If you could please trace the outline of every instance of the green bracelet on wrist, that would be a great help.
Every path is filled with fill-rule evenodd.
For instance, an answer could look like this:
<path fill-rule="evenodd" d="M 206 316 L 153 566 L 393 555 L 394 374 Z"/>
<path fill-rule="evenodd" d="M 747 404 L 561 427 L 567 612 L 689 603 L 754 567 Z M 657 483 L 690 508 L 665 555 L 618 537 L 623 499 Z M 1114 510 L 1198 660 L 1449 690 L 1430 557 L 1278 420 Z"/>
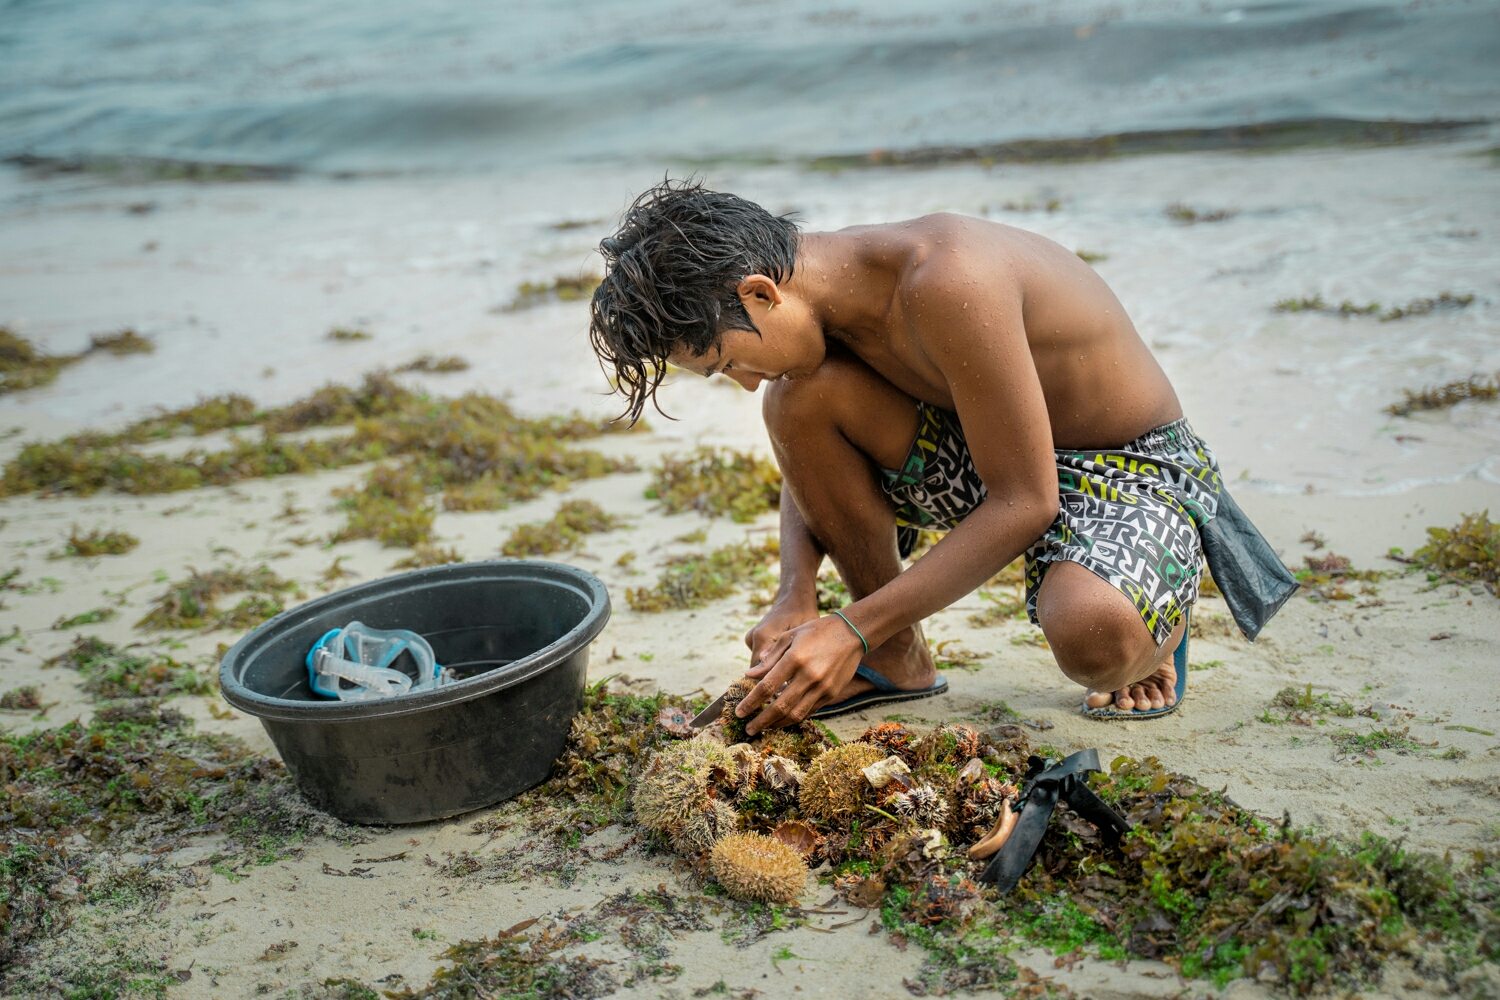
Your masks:
<path fill-rule="evenodd" d="M 840 618 L 852 629 L 863 645 L 864 652 L 867 656 L 869 652 L 869 646 L 867 641 L 860 630 L 839 610 L 836 609 L 831 612 Z"/>

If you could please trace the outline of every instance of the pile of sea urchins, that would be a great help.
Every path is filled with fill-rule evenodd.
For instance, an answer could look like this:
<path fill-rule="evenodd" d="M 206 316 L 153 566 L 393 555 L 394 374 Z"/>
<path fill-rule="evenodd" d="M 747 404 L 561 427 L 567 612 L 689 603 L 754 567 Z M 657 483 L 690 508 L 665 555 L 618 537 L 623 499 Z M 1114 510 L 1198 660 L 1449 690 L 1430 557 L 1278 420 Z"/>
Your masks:
<path fill-rule="evenodd" d="M 673 850 L 695 862 L 736 899 L 788 903 L 802 892 L 810 865 L 864 861 L 885 872 L 904 862 L 903 874 L 920 880 L 956 874 L 998 851 L 1015 824 L 1016 777 L 1023 770 L 1027 749 L 1024 738 L 995 743 L 965 724 L 946 724 L 919 738 L 896 722 L 873 726 L 853 742 L 838 744 L 823 728 L 811 723 L 766 732 L 748 741 L 733 709 L 753 683 L 743 679 L 731 687 L 722 719 L 694 736 L 658 749 L 642 773 L 632 800 L 637 821 L 667 839 Z"/>

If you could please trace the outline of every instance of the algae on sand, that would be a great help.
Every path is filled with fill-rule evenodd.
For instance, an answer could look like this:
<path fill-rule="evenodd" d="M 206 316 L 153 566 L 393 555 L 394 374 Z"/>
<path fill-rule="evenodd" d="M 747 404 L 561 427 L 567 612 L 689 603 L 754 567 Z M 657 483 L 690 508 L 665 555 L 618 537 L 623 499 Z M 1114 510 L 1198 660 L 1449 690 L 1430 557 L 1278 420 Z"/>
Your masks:
<path fill-rule="evenodd" d="M 74 557 L 91 558 L 104 555 L 120 555 L 128 553 L 139 545 L 139 539 L 130 533 L 120 530 L 103 531 L 97 528 L 84 535 L 76 525 L 72 529 L 64 547 L 55 557 Z"/>
<path fill-rule="evenodd" d="M 1466 581 L 1482 582 L 1493 586 L 1500 582 L 1500 523 L 1490 522 L 1487 509 L 1481 512 L 1462 514 L 1460 523 L 1450 528 L 1428 527 L 1428 543 L 1415 551 L 1406 561 L 1428 569 L 1430 578 L 1448 577 Z"/>
<path fill-rule="evenodd" d="M 710 517 L 727 516 L 739 523 L 751 521 L 758 515 L 780 508 L 781 474 L 773 463 L 748 452 L 704 446 L 685 456 L 666 455 L 655 470 L 645 496 L 659 501 L 658 507 L 667 514 L 695 511 Z"/>
<path fill-rule="evenodd" d="M 575 550 L 582 547 L 585 535 L 611 531 L 621 526 L 622 519 L 607 513 L 594 502 L 586 500 L 574 500 L 563 503 L 551 520 L 543 522 L 530 522 L 519 525 L 512 531 L 502 547 L 501 553 L 512 558 Z"/>
<path fill-rule="evenodd" d="M 675 556 L 667 560 L 654 587 L 631 588 L 626 591 L 626 602 L 636 611 L 652 612 L 703 607 L 709 601 L 728 596 L 744 585 L 764 583 L 770 576 L 767 566 L 779 557 L 779 543 L 774 538 L 757 545 L 750 542 L 733 543 L 706 553 L 701 552 Z"/>
<path fill-rule="evenodd" d="M 53 995 L 61 984 L 78 996 L 112 996 L 118 994 L 79 992 L 101 973 L 99 951 L 111 942 L 85 939 L 73 948 L 48 946 L 69 924 L 74 906 L 123 895 L 132 907 L 151 913 L 159 896 L 181 883 L 181 874 L 171 868 L 171 849 L 192 833 L 217 831 L 226 837 L 219 858 L 232 865 L 268 863 L 297 851 L 296 842 L 313 834 L 353 842 L 361 834 L 302 804 L 280 762 L 253 753 L 231 736 L 193 733 L 191 720 L 146 698 L 103 706 L 88 725 L 75 722 L 25 736 L 0 734 L 0 987 L 15 995 Z"/>
<path fill-rule="evenodd" d="M 290 594 L 299 598 L 303 595 L 297 583 L 282 578 L 265 565 L 254 568 L 220 568 L 204 572 L 191 568 L 187 579 L 173 583 L 153 601 L 153 608 L 135 626 L 148 631 L 171 629 L 249 629 L 285 610 L 284 596 Z M 233 608 L 222 610 L 219 606 L 220 599 L 237 593 L 246 594 Z"/>
<path fill-rule="evenodd" d="M 1500 396 L 1500 374 L 1486 378 L 1474 374 L 1467 379 L 1454 381 L 1438 387 L 1428 387 L 1416 392 L 1403 389 L 1404 400 L 1386 407 L 1385 412 L 1397 416 L 1408 416 L 1415 412 L 1448 408 L 1468 399 L 1490 400 Z"/>
<path fill-rule="evenodd" d="M 148 652 L 137 646 L 123 648 L 94 637 L 79 635 L 69 649 L 47 661 L 45 667 L 67 666 L 77 671 L 83 679 L 82 689 L 94 698 L 108 700 L 130 698 L 165 698 L 177 695 L 208 695 L 217 689 L 217 678 L 197 671 L 191 664 L 181 663 L 162 653 Z"/>
<path fill-rule="evenodd" d="M 35 388 L 49 384 L 55 380 L 61 369 L 80 360 L 82 355 L 49 355 L 39 351 L 30 341 L 4 326 L 0 326 L 0 394 Z"/>
<path fill-rule="evenodd" d="M 31 493 L 89 495 L 108 488 L 131 494 L 161 493 L 277 475 L 337 468 L 372 460 L 396 459 L 369 472 L 362 485 L 339 494 L 348 519 L 333 541 L 375 537 L 388 545 L 409 547 L 430 541 L 436 502 L 453 511 L 492 510 L 577 481 L 635 468 L 632 462 L 573 447 L 574 442 L 627 429 L 613 422 L 590 421 L 578 416 L 521 418 L 499 399 L 474 392 L 451 400 L 418 396 L 377 371 L 356 388 L 330 385 L 282 408 L 259 412 L 244 396 L 216 397 L 185 409 L 154 414 L 117 434 L 83 433 L 54 442 L 28 443 L 4 468 L 3 495 Z M 154 439 L 252 425 L 266 431 L 261 441 L 232 438 L 228 449 L 210 452 L 193 449 L 173 459 L 143 453 L 138 445 Z M 278 435 L 309 428 L 354 425 L 348 435 L 312 441 L 287 441 Z"/>

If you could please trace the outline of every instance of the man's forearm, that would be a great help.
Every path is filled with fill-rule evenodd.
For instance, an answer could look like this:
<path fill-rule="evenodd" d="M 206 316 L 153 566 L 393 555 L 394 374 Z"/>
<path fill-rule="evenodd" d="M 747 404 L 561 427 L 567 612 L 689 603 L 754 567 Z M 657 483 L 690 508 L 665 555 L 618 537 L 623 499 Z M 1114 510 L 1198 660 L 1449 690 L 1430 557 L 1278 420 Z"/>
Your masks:
<path fill-rule="evenodd" d="M 842 609 L 873 649 L 897 633 L 961 599 L 1018 556 L 1040 536 L 1055 517 L 1056 502 L 997 499 L 992 495 L 913 565 L 881 589 Z"/>
<path fill-rule="evenodd" d="M 824 551 L 804 521 L 788 487 L 783 483 L 780 500 L 780 582 L 776 600 L 816 600 L 816 577 L 824 556 Z"/>

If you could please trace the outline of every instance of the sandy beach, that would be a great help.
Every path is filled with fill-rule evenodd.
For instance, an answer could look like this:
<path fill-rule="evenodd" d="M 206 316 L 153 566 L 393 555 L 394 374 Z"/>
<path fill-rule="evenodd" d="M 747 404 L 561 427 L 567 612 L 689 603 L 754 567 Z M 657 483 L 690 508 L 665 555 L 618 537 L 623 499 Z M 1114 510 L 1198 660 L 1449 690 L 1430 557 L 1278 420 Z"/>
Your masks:
<path fill-rule="evenodd" d="M 1223 602 L 1207 596 L 1197 608 L 1186 706 L 1163 720 L 1102 725 L 1079 716 L 1080 691 L 1064 679 L 1026 621 L 974 627 L 987 603 L 976 593 L 926 622 L 927 637 L 979 654 L 968 666 L 946 670 L 951 692 L 901 712 L 913 729 L 985 718 L 998 701 L 1033 723 L 1033 742 L 1162 761 L 1263 816 L 1354 840 L 1366 830 L 1454 859 L 1494 849 L 1500 834 L 1500 605 L 1493 586 L 1432 581 L 1385 557 L 1474 512 L 1500 512 L 1500 404 L 1482 399 L 1404 418 L 1382 412 L 1403 393 L 1500 368 L 1500 173 L 1487 135 L 1454 142 L 1370 150 L 1318 149 L 1270 155 L 1166 155 L 1081 163 L 811 172 L 788 167 L 714 166 L 707 179 L 822 229 L 948 210 L 1003 221 L 1091 253 L 1173 381 L 1194 426 L 1214 447 L 1230 489 L 1290 567 L 1334 551 L 1359 568 L 1393 572 L 1344 601 L 1297 595 L 1252 646 L 1232 630 Z M 11 171 L 0 180 L 0 322 L 55 353 L 79 351 L 93 334 L 131 327 L 157 345 L 151 354 L 87 357 L 46 387 L 0 397 L 1 461 L 28 443 L 125 423 L 211 395 L 237 391 L 268 407 L 427 353 L 465 357 L 466 372 L 399 376 L 429 394 L 492 393 L 526 414 L 614 414 L 589 348 L 581 301 L 508 310 L 521 284 L 594 271 L 591 249 L 631 194 L 660 174 L 652 168 L 573 167 L 518 177 L 119 185 L 88 177 L 39 180 Z M 145 907 L 77 903 L 71 926 L 39 941 L 32 964 L 138 960 L 176 977 L 167 997 L 358 996 L 349 989 L 421 989 L 441 966 L 441 951 L 535 917 L 560 921 L 600 913 L 600 937 L 572 955 L 609 960 L 617 981 L 637 962 L 607 901 L 659 888 L 702 908 L 683 928 L 662 932 L 663 968 L 622 992 L 635 996 L 907 996 L 923 950 L 878 930 L 878 915 L 839 904 L 789 930 L 749 931 L 679 863 L 619 824 L 591 834 L 565 859 L 519 824 L 491 834 L 471 832 L 502 808 L 406 828 L 357 830 L 358 842 L 313 836 L 275 863 L 216 870 L 214 833 L 158 853 L 127 839 L 109 863 L 142 869 L 166 887 Z M 70 669 L 44 665 L 84 634 L 164 652 L 210 676 L 236 630 L 145 632 L 134 626 L 166 586 L 194 569 L 267 564 L 307 596 L 387 575 L 408 551 L 369 539 L 325 544 L 344 521 L 331 496 L 369 470 L 356 466 L 158 495 L 12 496 L 0 502 L 0 568 L 16 568 L 0 617 L 0 691 L 35 684 L 46 709 L 2 713 L 7 731 L 24 734 L 90 718 L 98 706 Z M 768 452 L 756 398 L 729 383 L 676 375 L 649 433 L 600 437 L 586 445 L 639 467 L 490 512 L 439 512 L 433 533 L 467 560 L 495 558 L 512 527 L 549 518 L 564 500 L 589 499 L 626 524 L 554 557 L 601 576 L 615 613 L 592 649 L 589 676 L 635 692 L 717 693 L 747 665 L 742 636 L 757 618 L 744 591 L 695 610 L 646 614 L 629 609 L 624 589 L 651 584 L 665 558 L 775 532 L 774 512 L 747 524 L 662 511 L 644 494 L 660 457 L 707 444 Z M 1070 961 L 1037 951 L 1014 956 L 1057 990 L 1081 997 L 1244 997 L 1272 992 L 1265 983 L 1184 981 L 1162 962 Z M 200 732 L 231 734 L 265 756 L 275 752 L 259 723 L 208 693 L 171 699 Z M 1395 307 L 1447 292 L 1469 303 L 1402 318 L 1274 310 L 1278 300 L 1309 297 Z M 1415 945 L 1365 997 L 1438 995 L 1455 987 Z M 140 544 L 124 555 L 55 558 L 72 528 L 128 531 Z M 1361 715 L 1288 721 L 1273 700 L 1288 685 L 1352 705 Z M 1395 727 L 1421 749 L 1351 754 L 1332 735 Z M 874 712 L 834 720 L 833 732 L 850 739 L 887 716 Z M 158 455 L 228 441 L 223 434 L 145 446 Z M 99 607 L 116 610 L 111 620 L 60 630 L 53 624 Z M 323 335 L 340 324 L 370 331 L 372 340 L 341 344 Z M 810 881 L 801 904 L 818 909 L 833 892 Z"/>

